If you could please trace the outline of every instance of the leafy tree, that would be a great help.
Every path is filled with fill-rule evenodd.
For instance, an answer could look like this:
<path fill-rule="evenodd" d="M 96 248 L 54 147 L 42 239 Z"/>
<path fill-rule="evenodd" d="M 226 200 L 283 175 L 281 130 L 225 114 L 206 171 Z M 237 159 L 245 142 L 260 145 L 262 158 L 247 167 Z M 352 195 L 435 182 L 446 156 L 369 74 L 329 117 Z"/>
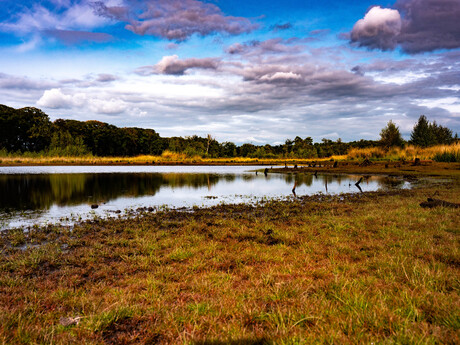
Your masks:
<path fill-rule="evenodd" d="M 380 143 L 383 147 L 388 148 L 395 146 L 403 146 L 404 142 L 401 135 L 398 127 L 390 120 L 387 125 L 387 126 L 382 129 L 380 133 Z"/>
<path fill-rule="evenodd" d="M 20 109 L 14 109 L 0 104 L 0 148 L 3 148 L 10 152 L 20 151 L 23 152 L 27 151 L 36 152 L 43 150 L 49 146 L 51 139 L 50 135 L 51 131 L 51 123 L 48 116 L 40 110 L 36 108 L 28 107 Z"/>

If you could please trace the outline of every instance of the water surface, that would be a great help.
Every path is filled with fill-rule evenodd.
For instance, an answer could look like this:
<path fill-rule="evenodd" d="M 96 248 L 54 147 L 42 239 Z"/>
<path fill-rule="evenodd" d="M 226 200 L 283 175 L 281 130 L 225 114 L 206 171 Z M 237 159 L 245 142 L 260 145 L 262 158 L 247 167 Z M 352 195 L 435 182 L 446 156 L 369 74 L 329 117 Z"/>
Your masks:
<path fill-rule="evenodd" d="M 256 166 L 50 166 L 38 167 L 0 167 L 0 229 L 31 226 L 35 224 L 62 223 L 69 223 L 98 216 L 113 216 L 141 207 L 167 207 L 174 208 L 198 206 L 210 206 L 222 203 L 255 202 L 265 198 L 283 198 L 293 196 L 292 189 L 296 183 L 295 193 L 299 196 L 319 193 L 332 194 L 378 190 L 383 189 L 406 188 L 410 185 L 403 180 L 385 177 L 368 177 L 360 184 L 361 190 L 354 185 L 362 175 L 341 175 L 281 174 L 269 173 L 266 177 L 262 171 L 266 167 Z M 98 209 L 92 209 L 90 205 L 98 205 Z"/>

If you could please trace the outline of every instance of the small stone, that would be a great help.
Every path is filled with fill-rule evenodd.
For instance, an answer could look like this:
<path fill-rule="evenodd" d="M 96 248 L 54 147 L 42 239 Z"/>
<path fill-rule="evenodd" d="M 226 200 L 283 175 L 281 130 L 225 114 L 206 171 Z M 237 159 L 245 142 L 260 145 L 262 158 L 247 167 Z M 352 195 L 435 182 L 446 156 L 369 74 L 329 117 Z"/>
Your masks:
<path fill-rule="evenodd" d="M 60 325 L 64 326 L 65 327 L 76 325 L 78 325 L 80 321 L 81 317 L 77 316 L 78 317 L 61 317 L 59 321 Z"/>

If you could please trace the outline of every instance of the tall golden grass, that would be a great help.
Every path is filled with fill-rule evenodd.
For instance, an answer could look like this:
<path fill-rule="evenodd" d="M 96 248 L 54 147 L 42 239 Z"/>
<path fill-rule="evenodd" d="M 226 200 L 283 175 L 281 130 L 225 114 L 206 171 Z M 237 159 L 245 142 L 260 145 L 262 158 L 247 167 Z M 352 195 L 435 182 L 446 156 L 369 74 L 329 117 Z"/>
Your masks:
<path fill-rule="evenodd" d="M 456 143 L 451 145 L 439 145 L 425 148 L 409 145 L 403 148 L 397 147 L 393 147 L 388 150 L 378 147 L 358 149 L 351 149 L 348 153 L 347 158 L 350 159 L 365 159 L 364 158 L 380 160 L 402 160 L 400 159 L 411 160 L 418 158 L 423 160 L 454 161 L 459 161 L 460 155 L 460 143 Z"/>
<path fill-rule="evenodd" d="M 239 157 L 217 158 L 206 158 L 199 156 L 190 156 L 184 153 L 177 153 L 166 150 L 160 156 L 146 155 L 142 155 L 134 157 L 101 157 L 91 156 L 68 157 L 31 155 L 0 154 L 0 165 L 126 165 L 130 164 L 137 165 L 170 164 L 188 164 L 205 165 L 209 164 L 258 165 L 278 165 L 287 163 L 291 165 L 297 164 L 301 165 L 313 160 L 317 161 L 334 160 L 345 160 L 347 156 L 334 156 L 320 159 L 278 158 L 257 158 Z"/>

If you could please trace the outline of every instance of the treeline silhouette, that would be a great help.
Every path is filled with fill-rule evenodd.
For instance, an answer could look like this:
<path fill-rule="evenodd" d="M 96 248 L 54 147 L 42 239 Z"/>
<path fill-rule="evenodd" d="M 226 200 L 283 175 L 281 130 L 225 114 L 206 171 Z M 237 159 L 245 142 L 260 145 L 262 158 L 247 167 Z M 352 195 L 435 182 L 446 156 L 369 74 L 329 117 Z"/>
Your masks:
<path fill-rule="evenodd" d="M 209 135 L 205 138 L 196 136 L 163 138 L 153 129 L 130 127 L 120 128 L 110 124 L 97 121 L 84 121 L 58 119 L 51 123 L 48 115 L 39 109 L 31 107 L 17 109 L 0 104 L 0 153 L 38 153 L 49 156 L 82 156 L 86 155 L 103 156 L 119 156 L 160 155 L 167 150 L 172 152 L 185 154 L 189 156 L 197 156 L 213 158 L 224 157 L 277 158 L 320 158 L 346 154 L 351 148 L 363 148 L 379 146 L 381 141 L 362 140 L 345 143 L 339 139 L 335 141 L 325 138 L 319 143 L 314 143 L 311 137 L 303 139 L 298 136 L 293 140 L 287 139 L 284 144 L 276 145 L 256 145 L 247 143 L 239 146 L 231 142 L 224 142 L 220 143 Z M 431 125 L 429 128 L 444 128 Z M 452 131 L 446 134 L 451 137 Z"/>

